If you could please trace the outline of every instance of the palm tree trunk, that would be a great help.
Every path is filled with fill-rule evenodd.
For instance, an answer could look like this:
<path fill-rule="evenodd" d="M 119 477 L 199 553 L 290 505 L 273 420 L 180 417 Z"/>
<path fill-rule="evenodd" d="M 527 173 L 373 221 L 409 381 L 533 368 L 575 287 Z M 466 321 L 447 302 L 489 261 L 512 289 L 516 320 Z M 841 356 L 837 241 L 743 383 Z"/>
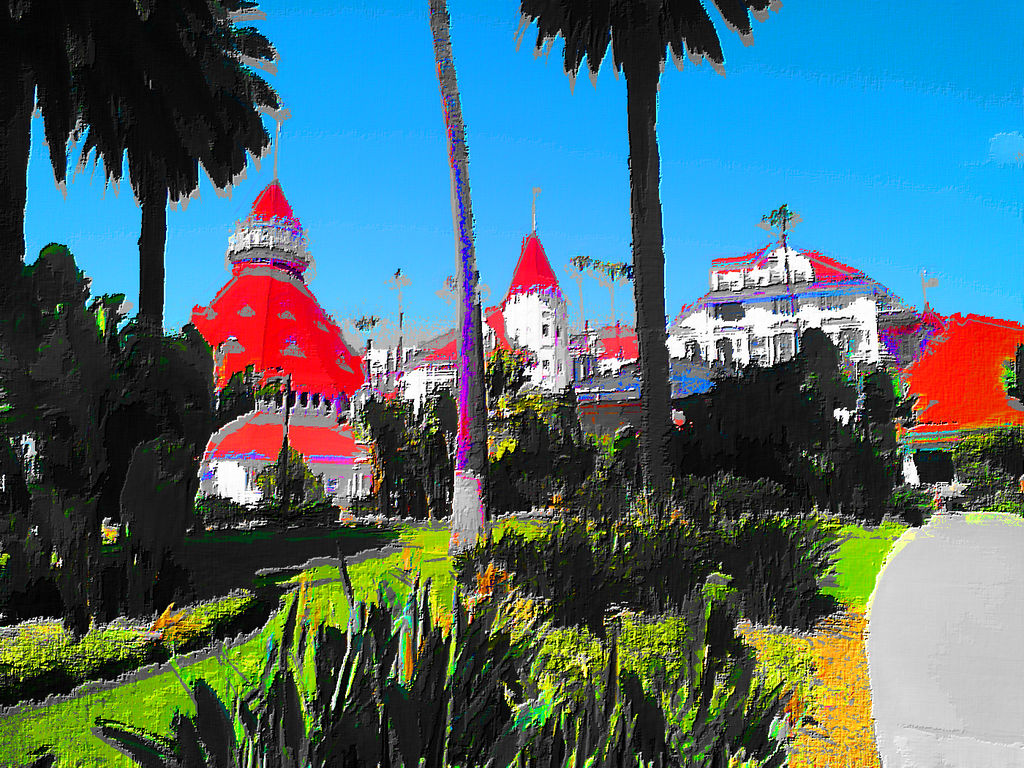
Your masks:
<path fill-rule="evenodd" d="M 31 119 L 34 102 L 34 87 L 27 71 L 13 66 L 0 80 L 0 269 L 6 280 L 19 272 L 24 262 L 25 246 L 24 226 L 27 192 L 27 173 L 30 149 Z"/>
<path fill-rule="evenodd" d="M 670 391 L 666 327 L 663 234 L 660 195 L 660 166 L 656 130 L 657 96 L 660 67 L 656 42 L 644 40 L 633 48 L 624 62 L 627 96 L 635 300 L 639 351 L 641 414 L 640 453 L 646 490 L 656 504 L 664 500 L 670 488 Z"/>
<path fill-rule="evenodd" d="M 147 171 L 137 194 L 142 212 L 141 231 L 139 241 L 139 321 L 162 333 L 163 321 L 165 268 L 164 264 L 167 229 L 166 221 L 167 199 L 167 186 L 164 174 L 157 171 Z"/>
<path fill-rule="evenodd" d="M 453 509 L 449 552 L 454 553 L 474 545 L 486 527 L 486 515 L 484 506 L 487 465 L 487 414 L 484 384 L 483 340 L 477 285 L 472 213 L 468 175 L 468 151 L 450 39 L 450 21 L 445 0 L 430 0 L 430 23 L 434 44 L 435 59 L 444 109 L 451 173 L 452 210 L 457 249 L 458 338 L 457 342 L 459 383 L 458 404 L 459 420 L 454 477 Z"/>

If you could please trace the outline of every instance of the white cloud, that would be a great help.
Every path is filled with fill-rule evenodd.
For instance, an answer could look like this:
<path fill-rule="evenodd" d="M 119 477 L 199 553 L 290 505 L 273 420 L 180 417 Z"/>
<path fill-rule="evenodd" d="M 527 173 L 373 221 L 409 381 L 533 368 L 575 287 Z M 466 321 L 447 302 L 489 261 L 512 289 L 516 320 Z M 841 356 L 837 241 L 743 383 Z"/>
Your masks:
<path fill-rule="evenodd" d="M 1019 132 L 1012 132 L 1008 133 L 998 133 L 990 139 L 989 152 L 989 160 L 1000 165 L 1011 165 L 1024 166 L 1024 136 Z"/>

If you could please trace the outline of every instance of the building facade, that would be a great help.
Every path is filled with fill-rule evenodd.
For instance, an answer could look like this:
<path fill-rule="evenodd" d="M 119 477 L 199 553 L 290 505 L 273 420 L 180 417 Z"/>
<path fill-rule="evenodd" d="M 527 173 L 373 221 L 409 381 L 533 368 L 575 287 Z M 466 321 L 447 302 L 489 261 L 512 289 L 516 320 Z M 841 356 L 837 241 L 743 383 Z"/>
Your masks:
<path fill-rule="evenodd" d="M 903 323 L 914 313 L 886 288 L 858 270 L 831 259 L 816 251 L 803 251 L 773 243 L 741 257 L 713 259 L 710 274 L 710 291 L 682 311 L 669 328 L 669 350 L 672 357 L 731 367 L 753 364 L 770 366 L 791 359 L 799 349 L 800 334 L 809 327 L 824 331 L 853 365 L 862 365 L 892 362 L 893 353 L 883 341 L 885 328 L 895 323 Z"/>

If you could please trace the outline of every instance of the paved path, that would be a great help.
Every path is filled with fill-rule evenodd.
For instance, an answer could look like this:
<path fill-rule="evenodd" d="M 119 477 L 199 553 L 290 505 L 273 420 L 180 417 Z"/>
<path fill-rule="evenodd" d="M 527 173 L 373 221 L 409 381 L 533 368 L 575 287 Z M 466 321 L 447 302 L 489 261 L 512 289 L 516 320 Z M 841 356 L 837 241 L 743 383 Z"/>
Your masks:
<path fill-rule="evenodd" d="M 1001 515 L 964 516 L 939 516 L 922 529 L 906 533 L 882 573 L 870 609 L 867 646 L 877 741 L 884 768 L 1024 768 L 1024 520 Z"/>

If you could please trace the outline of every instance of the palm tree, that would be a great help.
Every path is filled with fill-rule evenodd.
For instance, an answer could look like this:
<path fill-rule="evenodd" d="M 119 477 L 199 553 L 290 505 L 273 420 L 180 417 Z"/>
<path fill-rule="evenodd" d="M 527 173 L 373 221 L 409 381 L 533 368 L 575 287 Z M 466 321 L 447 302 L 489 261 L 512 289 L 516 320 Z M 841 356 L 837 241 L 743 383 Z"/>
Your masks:
<path fill-rule="evenodd" d="M 139 318 L 147 327 L 162 328 L 167 203 L 188 197 L 198 188 L 200 164 L 218 189 L 228 187 L 245 168 L 250 154 L 259 156 L 271 143 L 258 108 L 279 108 L 277 94 L 247 64 L 267 64 L 277 57 L 270 41 L 253 29 L 236 27 L 231 17 L 256 7 L 247 0 L 151 0 L 147 4 L 129 0 L 108 0 L 98 3 L 91 22 L 92 55 L 73 70 L 76 109 L 84 139 L 81 152 L 83 164 L 95 152 L 94 159 L 103 163 L 108 182 L 121 179 L 123 157 L 127 155 L 130 182 L 141 209 Z"/>
<path fill-rule="evenodd" d="M 585 56 L 592 78 L 596 75 L 611 42 L 615 68 L 626 76 L 633 247 L 634 286 L 641 373 L 641 425 L 640 446 L 646 489 L 656 500 L 670 488 L 670 397 L 664 289 L 664 260 L 656 118 L 659 81 L 669 47 L 678 65 L 685 52 L 694 64 L 706 59 L 722 74 L 724 58 L 717 31 L 700 0 L 521 0 L 522 29 L 536 22 L 538 31 L 537 48 L 560 35 L 565 40 L 564 69 L 574 79 Z M 728 26 L 748 43 L 753 41 L 749 13 L 763 21 L 773 0 L 712 0 Z"/>
<path fill-rule="evenodd" d="M 452 204 L 457 248 L 458 365 L 459 369 L 458 423 L 451 532 L 449 551 L 455 553 L 473 545 L 485 528 L 486 516 L 484 505 L 487 464 L 487 416 L 484 375 L 483 344 L 468 171 L 468 151 L 450 39 L 450 20 L 445 0 L 430 0 L 430 24 L 433 37 L 435 59 L 444 109 L 451 171 Z"/>
<path fill-rule="evenodd" d="M 31 120 L 34 107 L 38 106 L 42 117 L 53 171 L 58 184 L 65 182 L 67 159 L 67 140 L 74 122 L 74 112 L 71 100 L 71 68 L 87 48 L 87 21 L 90 11 L 89 0 L 68 3 L 60 0 L 26 0 L 22 2 L 0 4 L 0 38 L 4 52 L 4 64 L 0 71 L 0 270 L 9 277 L 22 267 L 25 251 L 24 226 L 27 187 L 26 180 L 31 139 Z"/>

